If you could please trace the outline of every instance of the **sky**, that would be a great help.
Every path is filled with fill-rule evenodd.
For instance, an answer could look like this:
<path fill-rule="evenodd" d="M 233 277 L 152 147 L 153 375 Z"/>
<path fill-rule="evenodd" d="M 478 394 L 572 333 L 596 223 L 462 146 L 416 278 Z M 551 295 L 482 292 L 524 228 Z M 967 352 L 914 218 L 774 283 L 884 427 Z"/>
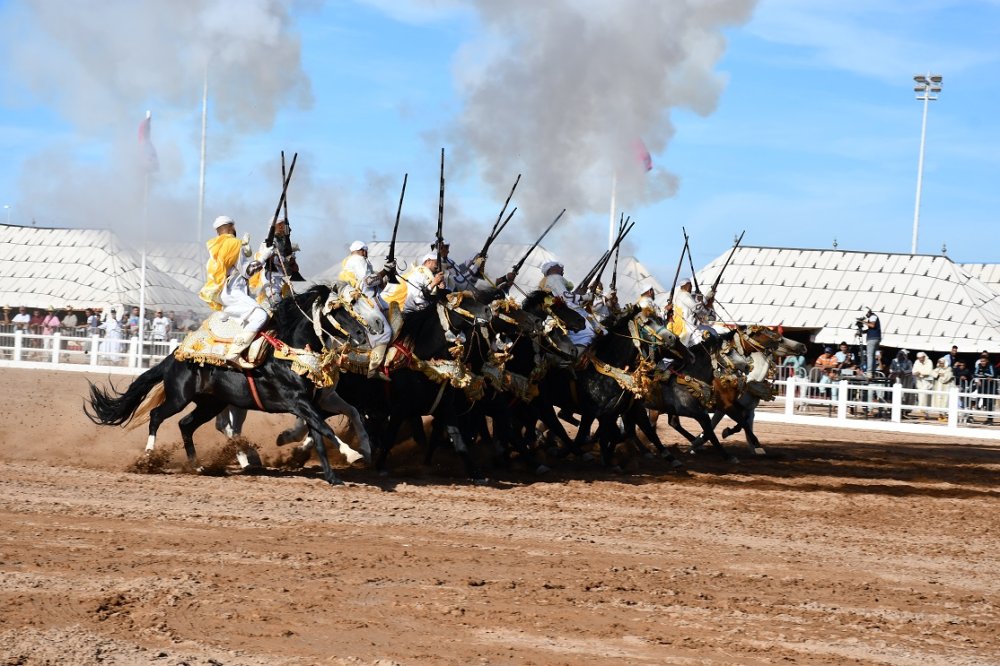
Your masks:
<path fill-rule="evenodd" d="M 940 99 L 928 103 L 918 253 L 946 253 L 957 262 L 998 262 L 996 227 L 1000 198 L 1000 91 L 991 78 L 1000 60 L 1000 0 L 677 0 L 665 3 L 648 0 L 382 0 L 283 2 L 275 0 L 105 0 L 99 3 L 0 0 L 0 202 L 12 225 L 111 229 L 132 239 L 203 241 L 216 214 L 235 217 L 239 231 L 262 239 L 281 194 L 280 152 L 297 162 L 288 193 L 290 219 L 304 274 L 321 272 L 344 256 L 351 239 L 389 238 L 404 174 L 409 174 L 399 239 L 433 238 L 438 209 L 440 149 L 446 149 L 445 232 L 457 256 L 479 247 L 517 177 L 522 177 L 511 203 L 519 209 L 500 240 L 531 242 L 564 207 L 567 213 L 543 244 L 567 260 L 600 253 L 606 247 L 613 189 L 617 210 L 637 223 L 625 246 L 667 284 L 673 279 L 686 228 L 697 269 L 727 251 L 740 232 L 745 245 L 909 253 L 912 243 L 923 103 L 914 99 L 914 74 L 942 74 Z M 158 170 L 145 176 L 136 130 L 149 109 Z M 207 73 L 208 97 L 204 215 L 198 222 L 202 98 Z M 637 156 L 639 142 L 650 151 L 653 168 L 646 173 Z"/>

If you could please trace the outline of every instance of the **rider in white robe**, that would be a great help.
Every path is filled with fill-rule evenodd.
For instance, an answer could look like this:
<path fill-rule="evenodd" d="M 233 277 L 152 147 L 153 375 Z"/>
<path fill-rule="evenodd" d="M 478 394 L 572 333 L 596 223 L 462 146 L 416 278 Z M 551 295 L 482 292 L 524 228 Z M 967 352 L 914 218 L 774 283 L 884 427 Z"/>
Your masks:
<path fill-rule="evenodd" d="M 384 359 L 387 346 L 392 336 L 392 331 L 384 312 L 387 308 L 387 304 L 380 297 L 381 290 L 385 283 L 386 270 L 376 273 L 368 259 L 368 247 L 364 242 L 357 240 L 350 245 L 350 254 L 342 261 L 342 270 L 338 277 L 358 291 L 352 305 L 355 310 L 365 321 L 370 344 L 372 348 L 369 357 L 368 377 L 375 376 Z"/>
<path fill-rule="evenodd" d="M 603 328 L 584 307 L 585 303 L 589 301 L 589 294 L 577 294 L 573 292 L 573 285 L 564 276 L 564 266 L 558 262 L 546 262 L 542 267 L 543 277 L 539 285 L 540 289 L 550 292 L 555 296 L 564 300 L 567 306 L 582 316 L 585 324 L 584 328 L 579 331 L 571 331 L 567 334 L 571 342 L 579 348 L 585 348 L 589 346 L 598 333 L 604 333 Z"/>
<path fill-rule="evenodd" d="M 692 283 L 690 278 L 684 278 L 679 284 L 672 301 L 672 313 L 668 327 L 671 332 L 675 334 L 684 345 L 689 347 L 701 342 L 701 337 L 698 332 L 700 328 L 704 328 L 708 315 L 708 310 L 702 302 L 698 301 L 692 293 Z"/>

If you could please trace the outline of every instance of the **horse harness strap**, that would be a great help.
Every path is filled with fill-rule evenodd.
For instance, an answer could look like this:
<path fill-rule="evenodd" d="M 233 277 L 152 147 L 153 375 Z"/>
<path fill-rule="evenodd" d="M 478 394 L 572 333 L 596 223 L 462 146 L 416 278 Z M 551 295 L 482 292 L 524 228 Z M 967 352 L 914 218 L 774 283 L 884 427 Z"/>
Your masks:
<path fill-rule="evenodd" d="M 254 379 L 249 372 L 244 372 L 244 374 L 247 379 L 251 394 L 257 407 L 261 411 L 265 411 L 265 409 L 260 398 Z"/>

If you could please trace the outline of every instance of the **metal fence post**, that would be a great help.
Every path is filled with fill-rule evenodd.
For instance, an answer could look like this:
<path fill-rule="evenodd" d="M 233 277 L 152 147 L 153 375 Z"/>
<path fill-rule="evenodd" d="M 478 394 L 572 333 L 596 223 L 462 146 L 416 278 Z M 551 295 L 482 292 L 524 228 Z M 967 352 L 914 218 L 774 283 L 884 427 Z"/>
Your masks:
<path fill-rule="evenodd" d="M 131 337 L 128 342 L 128 358 L 127 363 L 128 367 L 134 368 L 137 367 L 138 361 L 138 339 L 135 337 Z"/>
<path fill-rule="evenodd" d="M 22 361 L 23 339 L 23 330 L 17 329 L 14 333 L 14 346 L 12 359 L 15 361 Z"/>
<path fill-rule="evenodd" d="M 99 351 L 100 338 L 96 333 L 90 337 L 90 351 L 89 356 L 90 366 L 96 368 L 99 363 L 99 357 L 100 349 Z"/>

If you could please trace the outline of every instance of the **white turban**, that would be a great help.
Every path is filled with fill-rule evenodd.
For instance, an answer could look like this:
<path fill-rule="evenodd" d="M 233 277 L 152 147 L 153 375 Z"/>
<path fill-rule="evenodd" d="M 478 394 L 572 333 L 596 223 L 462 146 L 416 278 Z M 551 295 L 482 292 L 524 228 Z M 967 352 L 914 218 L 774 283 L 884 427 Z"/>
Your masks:
<path fill-rule="evenodd" d="M 690 277 L 683 277 L 678 284 L 678 286 L 682 286 L 686 284 L 691 285 L 692 281 Z"/>
<path fill-rule="evenodd" d="M 421 260 L 421 264 L 425 263 L 429 261 L 437 261 L 438 257 L 437 252 L 429 252 L 423 256 Z"/>
<path fill-rule="evenodd" d="M 355 240 L 357 241 L 352 242 L 349 248 L 351 252 L 354 252 L 362 250 L 367 250 L 368 246 L 363 242 L 359 240 Z"/>
<path fill-rule="evenodd" d="M 565 267 L 560 262 L 554 261 L 549 261 L 542 264 L 541 268 L 541 272 L 545 275 L 552 269 L 556 267 Z"/>
<path fill-rule="evenodd" d="M 235 220 L 228 216 L 224 215 L 220 215 L 214 220 L 213 227 L 216 230 L 223 226 L 227 224 L 235 224 Z"/>
<path fill-rule="evenodd" d="M 640 294 L 644 294 L 652 289 L 655 293 L 655 286 L 652 282 L 648 282 L 643 284 L 640 288 Z"/>

